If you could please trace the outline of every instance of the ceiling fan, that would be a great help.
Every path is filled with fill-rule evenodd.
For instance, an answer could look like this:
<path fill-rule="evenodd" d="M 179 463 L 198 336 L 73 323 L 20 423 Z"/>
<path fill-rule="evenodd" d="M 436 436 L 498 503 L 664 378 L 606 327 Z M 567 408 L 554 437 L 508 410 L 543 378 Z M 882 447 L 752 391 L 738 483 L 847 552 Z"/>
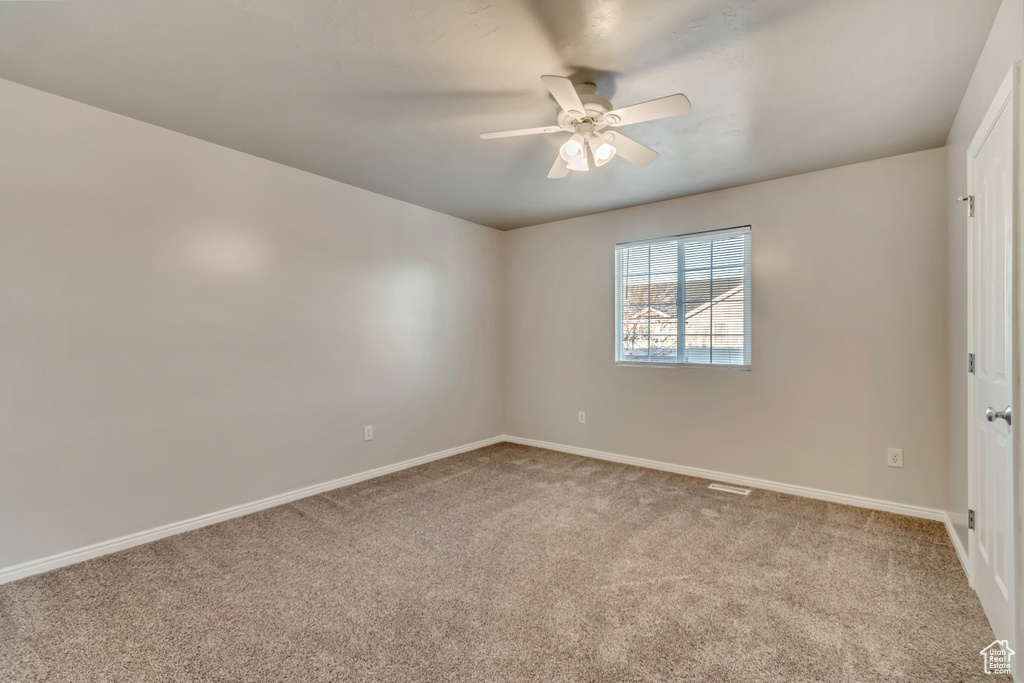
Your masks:
<path fill-rule="evenodd" d="M 560 147 L 559 154 L 548 174 L 548 178 L 565 178 L 570 170 L 589 171 L 587 149 L 592 154 L 595 165 L 601 167 L 617 155 L 640 167 L 647 166 L 659 156 L 657 152 L 621 134 L 606 129 L 686 114 L 691 111 L 691 104 L 684 94 L 675 94 L 613 110 L 610 100 L 597 95 L 597 86 L 589 81 L 576 86 L 566 77 L 547 75 L 540 77 L 561 108 L 556 125 L 534 128 L 480 134 L 482 140 L 518 136 L 570 132 L 572 136 Z"/>

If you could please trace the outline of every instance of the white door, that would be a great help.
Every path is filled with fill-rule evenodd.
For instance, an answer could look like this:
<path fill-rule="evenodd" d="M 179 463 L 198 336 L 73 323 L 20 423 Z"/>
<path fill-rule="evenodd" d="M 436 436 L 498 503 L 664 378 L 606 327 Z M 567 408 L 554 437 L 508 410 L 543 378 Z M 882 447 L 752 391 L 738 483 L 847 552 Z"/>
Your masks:
<path fill-rule="evenodd" d="M 1018 649 L 1015 636 L 1014 438 L 1012 430 L 1024 423 L 1024 414 L 1003 418 L 1001 414 L 1009 411 L 1015 394 L 1015 332 L 1017 299 L 1014 286 L 1016 230 L 1015 109 L 1016 66 L 1000 89 L 968 152 L 968 182 L 974 205 L 974 216 L 969 218 L 970 348 L 976 369 L 969 382 L 970 509 L 974 511 L 974 529 L 970 534 L 970 581 L 978 595 L 998 640 L 1009 640 L 1011 649 Z"/>

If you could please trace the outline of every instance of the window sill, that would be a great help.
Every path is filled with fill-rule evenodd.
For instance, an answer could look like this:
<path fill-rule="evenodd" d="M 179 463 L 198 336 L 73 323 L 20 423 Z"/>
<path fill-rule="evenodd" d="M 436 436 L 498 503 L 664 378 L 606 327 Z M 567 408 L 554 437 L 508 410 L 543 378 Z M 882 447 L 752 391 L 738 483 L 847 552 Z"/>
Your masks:
<path fill-rule="evenodd" d="M 654 368 L 696 368 L 741 371 L 751 371 L 751 365 L 711 364 L 687 363 L 671 363 L 624 361 L 616 361 L 615 366 Z"/>

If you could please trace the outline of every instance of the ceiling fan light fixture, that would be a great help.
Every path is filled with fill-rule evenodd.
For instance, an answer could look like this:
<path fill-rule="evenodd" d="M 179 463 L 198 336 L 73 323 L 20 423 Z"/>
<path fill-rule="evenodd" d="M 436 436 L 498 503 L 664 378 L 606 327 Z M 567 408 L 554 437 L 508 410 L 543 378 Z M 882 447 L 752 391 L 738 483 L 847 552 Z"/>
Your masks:
<path fill-rule="evenodd" d="M 577 162 L 582 159 L 585 164 L 586 158 L 585 140 L 581 134 L 577 133 L 562 145 L 559 152 L 562 159 L 571 165 L 573 162 Z"/>
<path fill-rule="evenodd" d="M 576 171 L 589 171 L 589 167 L 585 151 L 584 151 L 582 155 L 578 158 L 568 162 L 568 169 Z"/>
<path fill-rule="evenodd" d="M 589 140 L 589 145 L 594 157 L 596 166 L 602 166 L 613 158 L 617 152 L 616 148 L 601 136 L 595 136 Z"/>

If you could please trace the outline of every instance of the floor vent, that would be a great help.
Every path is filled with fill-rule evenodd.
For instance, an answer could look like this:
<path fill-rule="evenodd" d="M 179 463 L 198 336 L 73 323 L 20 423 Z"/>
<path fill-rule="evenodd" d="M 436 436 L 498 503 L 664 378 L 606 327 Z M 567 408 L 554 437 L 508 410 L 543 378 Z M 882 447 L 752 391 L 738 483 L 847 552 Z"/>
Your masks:
<path fill-rule="evenodd" d="M 723 484 L 711 483 L 708 488 L 715 490 L 728 492 L 745 496 L 750 494 L 751 490 L 749 489 L 725 485 Z"/>

